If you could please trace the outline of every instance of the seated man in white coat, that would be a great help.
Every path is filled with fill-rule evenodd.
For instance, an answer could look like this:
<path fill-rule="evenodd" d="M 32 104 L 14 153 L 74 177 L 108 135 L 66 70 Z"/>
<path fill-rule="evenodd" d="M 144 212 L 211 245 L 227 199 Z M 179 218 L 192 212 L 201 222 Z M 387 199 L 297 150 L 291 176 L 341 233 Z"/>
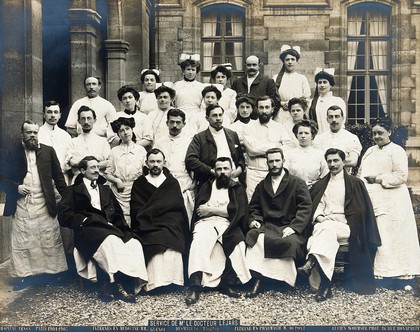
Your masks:
<path fill-rule="evenodd" d="M 251 276 L 246 264 L 245 253 L 245 238 L 244 233 L 248 217 L 248 208 L 246 192 L 241 184 L 232 180 L 232 160 L 228 157 L 218 157 L 215 163 L 215 178 L 210 179 L 201 186 L 196 201 L 193 229 L 193 239 L 190 250 L 188 271 L 189 275 L 189 289 L 185 300 L 187 305 L 197 302 L 202 287 L 218 288 L 220 292 L 232 297 L 239 297 L 240 293 L 232 288 L 237 279 L 243 284 L 249 281 Z"/>

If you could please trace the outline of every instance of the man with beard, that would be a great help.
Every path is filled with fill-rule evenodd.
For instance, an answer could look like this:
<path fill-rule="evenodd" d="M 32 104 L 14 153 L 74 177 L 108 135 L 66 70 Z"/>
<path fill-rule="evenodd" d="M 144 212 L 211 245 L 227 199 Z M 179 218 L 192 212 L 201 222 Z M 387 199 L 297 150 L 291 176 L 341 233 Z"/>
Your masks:
<path fill-rule="evenodd" d="M 75 247 L 74 256 L 78 274 L 84 278 L 96 282 L 97 280 L 96 263 L 106 273 L 107 279 L 102 286 L 99 296 L 102 301 L 107 302 L 120 299 L 126 302 L 135 302 L 135 297 L 123 291 L 122 284 L 136 294 L 147 280 L 147 276 L 142 247 L 139 241 L 133 237 L 120 206 L 110 187 L 103 184 L 107 181 L 99 175 L 99 161 L 93 156 L 86 156 L 79 163 L 80 173 L 76 179 L 74 185 L 70 186 L 65 192 L 59 207 L 58 218 L 61 225 L 70 228 L 74 231 Z"/>
<path fill-rule="evenodd" d="M 266 160 L 266 151 L 271 148 L 281 148 L 285 150 L 294 147 L 294 143 L 291 139 L 285 127 L 281 124 L 272 120 L 272 115 L 274 111 L 274 100 L 267 96 L 264 96 L 257 99 L 257 108 L 258 120 L 250 121 L 243 133 L 248 160 L 246 182 L 248 199 L 250 200 L 257 184 L 264 179 L 268 171 Z"/>
<path fill-rule="evenodd" d="M 345 162 L 345 170 L 350 173 L 351 173 L 353 167 L 357 165 L 358 159 L 362 151 L 362 147 L 358 137 L 344 128 L 344 111 L 338 106 L 331 106 L 327 111 L 327 119 L 329 126 L 329 130 L 317 136 L 313 142 L 314 146 L 325 151 L 330 148 L 337 148 L 343 151 L 346 155 Z"/>
<path fill-rule="evenodd" d="M 70 110 L 68 116 L 65 126 L 72 137 L 75 137 L 82 133 L 82 129 L 78 124 L 78 111 L 81 106 L 86 106 L 91 109 L 94 110 L 97 116 L 97 123 L 94 130 L 94 133 L 102 137 L 106 137 L 108 125 L 116 119 L 116 111 L 114 106 L 107 100 L 99 96 L 99 92 L 101 88 L 101 78 L 98 76 L 89 76 L 84 81 L 84 85 L 86 92 L 86 96 L 75 101 Z M 110 139 L 117 139 L 119 138 L 113 135 Z"/>
<path fill-rule="evenodd" d="M 223 116 L 224 112 L 223 108 L 217 105 L 209 105 L 206 109 L 206 118 L 209 124 L 209 128 L 195 135 L 188 148 L 185 161 L 188 172 L 194 172 L 194 176 L 198 183 L 198 187 L 209 179 L 210 177 L 215 175 L 214 168 L 216 159 L 223 156 L 231 158 L 233 162 L 233 167 L 232 178 L 236 178 L 245 171 L 245 162 L 243 153 L 237 133 L 232 130 L 223 127 Z"/>
<path fill-rule="evenodd" d="M 154 148 L 147 153 L 146 162 L 149 171 L 142 174 L 133 184 L 131 195 L 130 210 L 133 233 L 139 238 L 143 246 L 148 275 L 148 282 L 145 288 L 147 292 L 156 288 L 173 284 L 181 286 L 184 284 L 183 255 L 186 251 L 186 247 L 189 230 L 188 217 L 185 208 L 179 183 L 164 166 L 165 162 L 165 157 L 161 150 Z"/>
<path fill-rule="evenodd" d="M 194 203 L 194 192 L 195 184 L 190 174 L 187 170 L 185 164 L 185 158 L 188 147 L 191 141 L 189 135 L 184 133 L 183 129 L 186 124 L 186 114 L 181 110 L 172 108 L 168 111 L 166 124 L 168 128 L 168 133 L 161 137 L 157 137 L 154 147 L 159 149 L 166 155 L 166 166 L 174 177 L 178 180 L 183 194 L 185 206 L 188 214 L 188 220 L 191 220 Z"/>
<path fill-rule="evenodd" d="M 273 148 L 266 151 L 266 157 L 269 173 L 257 186 L 249 205 L 249 230 L 246 236 L 246 242 L 248 246 L 246 257 L 249 268 L 255 281 L 251 289 L 245 296 L 254 298 L 261 290 L 261 281 L 263 277 L 286 282 L 289 286 L 294 286 L 297 274 L 295 263 L 304 259 L 304 247 L 307 237 L 307 230 L 312 210 L 311 197 L 305 181 L 290 174 L 287 169 L 283 168 L 284 159 L 283 152 L 280 148 Z"/>
<path fill-rule="evenodd" d="M 60 233 L 59 225 L 56 218 L 57 208 L 54 186 L 61 195 L 67 187 L 61 169 L 60 163 L 53 148 L 49 146 L 38 143 L 38 136 L 39 128 L 37 124 L 27 119 L 22 125 L 21 130 L 22 142 L 17 146 L 9 151 L 3 164 L 2 176 L 0 176 L 0 187 L 7 193 L 4 212 L 4 216 L 13 216 L 11 236 L 11 248 L 12 276 L 17 277 L 14 289 L 18 290 L 27 286 L 31 283 L 31 276 L 42 274 L 56 274 L 67 270 L 67 265 Z"/>
<path fill-rule="evenodd" d="M 254 55 L 250 55 L 246 60 L 246 74 L 242 77 L 235 79 L 232 84 L 232 89 L 236 91 L 238 95 L 250 94 L 256 97 L 269 96 L 272 100 L 276 100 L 276 88 L 274 80 L 266 76 L 261 74 L 259 70 L 261 66 L 260 59 Z"/>
<path fill-rule="evenodd" d="M 190 251 L 188 271 L 189 275 L 189 290 L 185 299 L 187 306 L 197 302 L 202 287 L 218 288 L 220 292 L 231 297 L 239 297 L 240 293 L 231 287 L 236 284 L 236 278 L 243 284 L 249 281 L 251 276 L 246 264 L 244 234 L 248 217 L 248 207 L 246 194 L 244 188 L 238 183 L 231 180 L 232 168 L 232 160 L 227 157 L 219 157 L 215 163 L 215 170 L 216 178 L 211 179 L 202 186 L 197 196 L 193 228 L 193 238 Z"/>
<path fill-rule="evenodd" d="M 72 139 L 67 152 L 66 161 L 67 168 L 72 170 L 74 178 L 80 173 L 78 166 L 83 157 L 90 154 L 99 160 L 99 167 L 102 176 L 106 168 L 110 152 L 110 147 L 106 138 L 98 136 L 93 130 L 94 126 L 96 123 L 96 112 L 87 106 L 81 106 L 77 113 L 78 117 L 78 122 L 82 129 L 82 134 Z"/>
<path fill-rule="evenodd" d="M 331 148 L 326 151 L 325 156 L 330 173 L 315 184 L 311 191 L 313 202 L 313 207 L 312 219 L 314 224 L 312 234 L 307 243 L 308 253 L 306 264 L 298 268 L 298 273 L 309 278 L 312 288 L 319 289 L 315 299 L 318 303 L 332 297 L 331 286 L 331 280 L 333 275 L 336 255 L 341 243 L 349 243 L 349 264 L 351 285 L 355 291 L 361 294 L 373 294 L 375 290 L 375 281 L 373 271 L 373 261 L 377 246 L 381 246 L 381 241 L 369 195 L 362 180 L 348 174 L 343 170 L 345 163 L 345 153 L 338 149 Z"/>

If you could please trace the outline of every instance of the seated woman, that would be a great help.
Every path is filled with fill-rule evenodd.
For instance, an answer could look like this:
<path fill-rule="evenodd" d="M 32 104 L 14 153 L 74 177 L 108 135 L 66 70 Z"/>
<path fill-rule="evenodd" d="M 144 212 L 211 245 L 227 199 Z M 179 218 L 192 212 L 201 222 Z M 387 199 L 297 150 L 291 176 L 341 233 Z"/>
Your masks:
<path fill-rule="evenodd" d="M 214 65 L 210 74 L 211 81 L 214 83 L 219 84 L 223 87 L 221 93 L 221 97 L 219 101 L 219 105 L 225 110 L 224 117 L 224 125 L 226 126 L 231 123 L 235 121 L 237 114 L 237 110 L 235 106 L 236 98 L 237 94 L 236 91 L 228 87 L 227 84 L 231 77 L 231 73 L 232 65 L 229 63 L 219 65 Z"/>
<path fill-rule="evenodd" d="M 238 113 L 234 123 L 228 126 L 231 129 L 235 131 L 238 135 L 241 144 L 244 150 L 245 149 L 243 141 L 243 131 L 246 126 L 252 119 L 256 119 L 255 104 L 253 97 L 247 95 L 243 95 L 238 97 L 236 101 L 235 105 L 237 109 Z"/>
<path fill-rule="evenodd" d="M 288 110 L 291 116 L 283 122 L 283 124 L 287 130 L 289 134 L 291 139 L 295 144 L 295 146 L 299 146 L 299 143 L 293 131 L 293 127 L 299 122 L 307 118 L 306 114 L 307 106 L 307 100 L 304 98 L 291 98 L 288 103 Z"/>
<path fill-rule="evenodd" d="M 314 183 L 326 175 L 329 171 L 328 167 L 324 158 L 324 152 L 312 146 L 312 142 L 317 133 L 317 128 L 315 123 L 310 120 L 302 120 L 293 126 L 293 131 L 296 137 L 299 142 L 299 146 L 286 152 L 285 159 L 285 167 L 289 170 L 290 174 L 297 176 L 306 182 L 306 183 L 310 189 Z"/>
<path fill-rule="evenodd" d="M 199 113 L 202 100 L 201 92 L 205 86 L 203 83 L 197 81 L 196 77 L 199 72 L 201 67 L 199 54 L 189 55 L 185 54 L 181 54 L 180 61 L 180 65 L 183 75 L 183 79 L 174 83 L 172 87 L 176 92 L 175 103 L 176 108 L 183 110 L 186 114 L 188 120 L 193 115 Z"/>
<path fill-rule="evenodd" d="M 135 144 L 136 140 L 136 135 L 132 132 L 136 124 L 134 118 L 124 118 L 122 117 L 111 123 L 112 130 L 117 134 L 121 141 L 120 145 L 113 148 L 111 152 L 108 165 L 105 172 L 105 177 L 108 181 L 113 192 L 124 213 L 124 217 L 128 225 L 131 226 L 130 209 L 131 190 L 133 182 L 142 174 L 146 156 L 146 151 L 142 146 Z"/>
<path fill-rule="evenodd" d="M 311 91 L 308 79 L 303 75 L 296 72 L 296 65 L 300 58 L 300 46 L 295 46 L 291 47 L 288 45 L 282 45 L 279 57 L 283 64 L 279 74 L 275 75 L 273 78 L 276 84 L 277 90 L 277 96 L 280 108 L 276 110 L 273 119 L 276 121 L 283 123 L 291 117 L 288 111 L 288 103 L 291 98 L 304 98 L 309 101 Z"/>
<path fill-rule="evenodd" d="M 334 76 L 335 68 L 316 68 L 315 73 L 316 88 L 314 98 L 310 103 L 309 118 L 317 123 L 319 132 L 321 134 L 329 130 L 329 124 L 327 120 L 327 110 L 332 106 L 337 106 L 343 111 L 344 119 L 343 123 L 345 123 L 347 118 L 347 109 L 345 101 L 339 97 L 333 96 L 331 89 L 335 84 Z"/>
<path fill-rule="evenodd" d="M 154 93 L 154 90 L 161 85 L 160 82 L 160 72 L 156 69 L 144 69 L 141 73 L 140 79 L 142 84 L 143 84 L 144 90 L 140 92 L 140 97 L 139 101 L 140 107 L 140 111 L 146 115 L 157 108 L 157 104 L 156 97 Z"/>
<path fill-rule="evenodd" d="M 390 140 L 392 125 L 391 120 L 386 119 L 376 119 L 372 128 L 372 135 L 375 145 L 369 148 L 363 156 L 359 170 L 359 175 L 365 182 L 374 210 L 382 244 L 377 250 L 374 262 L 374 273 L 376 278 L 381 279 L 388 278 L 382 281 L 386 287 L 389 281 L 391 287 L 403 287 L 414 282 L 413 278 L 420 275 L 420 249 L 415 218 L 409 193 L 406 183 L 408 175 L 408 162 L 406 153 L 404 149 Z"/>

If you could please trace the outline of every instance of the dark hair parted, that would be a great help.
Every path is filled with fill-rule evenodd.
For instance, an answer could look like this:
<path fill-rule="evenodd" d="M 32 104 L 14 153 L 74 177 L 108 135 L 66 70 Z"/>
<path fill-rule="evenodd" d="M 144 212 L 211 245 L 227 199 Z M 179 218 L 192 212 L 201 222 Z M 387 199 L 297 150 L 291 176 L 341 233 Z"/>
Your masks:
<path fill-rule="evenodd" d="M 233 167 L 232 159 L 230 157 L 222 156 L 220 157 L 218 157 L 215 162 L 215 166 L 217 162 L 224 162 L 228 161 L 231 167 Z"/>
<path fill-rule="evenodd" d="M 296 58 L 297 63 L 298 62 L 300 58 L 300 54 L 295 50 L 293 49 L 289 49 L 287 50 L 286 50 L 279 55 L 280 60 L 284 63 L 284 61 L 287 55 L 290 55 Z"/>
<path fill-rule="evenodd" d="M 201 93 L 203 98 L 204 98 L 206 94 L 210 92 L 214 92 L 216 95 L 217 100 L 220 100 L 222 96 L 221 92 L 220 91 L 217 87 L 213 85 L 209 85 L 204 88 Z"/>
<path fill-rule="evenodd" d="M 373 119 L 370 124 L 372 128 L 377 125 L 381 127 L 382 127 L 388 131 L 392 131 L 393 125 L 391 119 L 387 118 L 375 118 L 377 119 Z"/>
<path fill-rule="evenodd" d="M 324 156 L 325 160 L 326 160 L 328 155 L 338 154 L 342 160 L 343 161 L 345 161 L 346 157 L 345 153 L 341 150 L 337 148 L 331 148 L 327 149 Z"/>
<path fill-rule="evenodd" d="M 166 159 L 165 154 L 160 149 L 156 148 L 152 148 L 151 150 L 147 152 L 146 159 L 147 161 L 150 155 L 153 155 L 162 154 L 164 160 Z"/>
<path fill-rule="evenodd" d="M 85 156 L 78 164 L 78 168 L 79 170 L 83 169 L 86 170 L 88 165 L 88 162 L 94 160 L 98 162 L 99 164 L 99 160 L 96 157 L 92 156 Z"/>
<path fill-rule="evenodd" d="M 306 111 L 308 106 L 308 101 L 303 97 L 298 98 L 294 97 L 295 98 L 291 98 L 288 102 L 288 109 L 290 112 L 291 106 L 292 106 L 296 104 L 302 105 L 301 106 L 304 111 Z"/>
<path fill-rule="evenodd" d="M 37 123 L 31 120 L 26 120 L 22 123 L 21 128 L 21 133 L 23 133 L 24 127 L 25 124 L 34 125 L 38 125 Z"/>
<path fill-rule="evenodd" d="M 95 111 L 87 106 L 84 105 L 80 107 L 77 113 L 78 117 L 79 120 L 80 118 L 80 114 L 83 112 L 90 112 L 88 111 L 92 112 L 93 118 L 96 119 L 96 115 Z"/>
<path fill-rule="evenodd" d="M 297 134 L 299 129 L 301 126 L 310 128 L 311 132 L 312 139 L 314 139 L 316 136 L 318 132 L 318 128 L 316 122 L 312 120 L 308 120 L 304 119 L 299 121 L 293 126 L 292 130 L 296 138 L 297 138 Z"/>
<path fill-rule="evenodd" d="M 344 113 L 342 109 L 342 108 L 337 105 L 334 105 L 330 106 L 327 110 L 327 115 L 328 117 L 328 113 L 330 110 L 337 111 L 335 110 L 340 110 L 341 112 L 341 116 L 345 117 L 344 116 Z"/>
<path fill-rule="evenodd" d="M 334 86 L 335 84 L 334 76 L 333 76 L 325 71 L 319 71 L 315 76 L 315 81 L 318 85 L 318 80 L 323 79 L 324 79 L 328 80 L 331 86 Z"/>
<path fill-rule="evenodd" d="M 250 95 L 238 95 L 236 99 L 235 105 L 237 109 L 238 107 L 239 109 L 240 104 L 245 103 L 247 103 L 251 105 L 254 110 L 255 106 L 255 97 Z"/>
<path fill-rule="evenodd" d="M 266 158 L 271 154 L 280 153 L 282 157 L 283 160 L 284 158 L 284 154 L 282 149 L 277 147 L 275 148 L 271 148 L 267 150 L 266 151 L 265 156 L 266 154 Z"/>
<path fill-rule="evenodd" d="M 186 118 L 186 114 L 182 110 L 175 108 L 171 108 L 167 113 L 167 121 L 169 121 L 169 119 L 171 116 L 174 117 L 178 117 L 178 116 L 182 118 L 182 119 L 185 124 Z"/>
<path fill-rule="evenodd" d="M 133 95 L 136 101 L 138 101 L 140 97 L 140 95 L 138 91 L 133 87 L 128 85 L 123 85 L 117 92 L 117 96 L 120 101 L 122 101 L 122 97 L 127 93 L 131 92 Z"/>
<path fill-rule="evenodd" d="M 230 78 L 232 74 L 230 70 L 223 66 L 217 66 L 215 69 L 210 72 L 210 76 L 214 81 L 218 72 L 219 74 L 219 72 L 226 76 L 228 79 Z"/>
<path fill-rule="evenodd" d="M 156 98 L 161 94 L 165 92 L 168 92 L 172 100 L 174 99 L 176 95 L 176 91 L 168 86 L 162 85 L 161 86 L 157 88 L 154 91 L 154 95 L 155 93 Z"/>
<path fill-rule="evenodd" d="M 211 104 L 206 107 L 206 117 L 209 117 L 211 112 L 215 109 L 218 108 L 222 109 L 222 110 L 224 114 L 224 109 L 219 105 L 218 104 L 214 105 L 215 104 Z"/>
<path fill-rule="evenodd" d="M 261 96 L 257 98 L 256 103 L 257 108 L 260 101 L 270 100 L 271 102 L 271 106 L 274 107 L 275 105 L 274 100 L 269 97 L 270 96 L 264 95 L 265 96 Z"/>
<path fill-rule="evenodd" d="M 188 59 L 180 63 L 181 70 L 183 71 L 189 66 L 194 67 L 196 68 L 196 72 L 197 74 L 199 73 L 201 69 L 201 65 L 199 61 L 194 60 L 190 59 Z"/>
<path fill-rule="evenodd" d="M 60 109 L 60 107 L 59 103 L 53 100 L 49 101 L 48 100 L 45 104 L 45 106 L 43 110 L 43 113 L 45 113 L 46 108 L 50 107 L 51 106 L 58 106 Z M 61 109 L 60 112 L 61 114 Z"/>
<path fill-rule="evenodd" d="M 141 74 L 140 79 L 142 84 L 144 84 L 145 76 L 148 75 L 154 75 L 157 83 L 160 83 L 160 78 L 158 74 L 154 71 L 151 69 L 147 69 L 149 70 L 146 70 Z"/>

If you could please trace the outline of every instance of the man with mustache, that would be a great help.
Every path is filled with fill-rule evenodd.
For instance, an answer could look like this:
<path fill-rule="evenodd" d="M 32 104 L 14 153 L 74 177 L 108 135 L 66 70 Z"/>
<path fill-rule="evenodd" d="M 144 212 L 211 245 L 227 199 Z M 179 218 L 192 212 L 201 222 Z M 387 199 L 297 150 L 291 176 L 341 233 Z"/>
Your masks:
<path fill-rule="evenodd" d="M 109 186 L 103 184 L 107 181 L 99 173 L 99 161 L 93 156 L 85 156 L 79 163 L 80 172 L 73 185 L 66 190 L 59 207 L 58 217 L 60 224 L 73 230 L 75 245 L 74 257 L 78 274 L 82 277 L 94 282 L 98 280 L 96 269 L 96 264 L 105 272 L 106 278 L 100 290 L 99 297 L 102 301 L 107 302 L 114 300 L 122 300 L 126 302 L 136 302 L 134 296 L 147 281 L 147 274 L 142 247 L 138 239 L 134 238 L 124 218 L 123 212 L 117 200 Z M 122 288 L 124 284 L 127 291 Z"/>
<path fill-rule="evenodd" d="M 167 112 L 167 119 L 166 124 L 168 128 L 168 133 L 163 136 L 157 137 L 154 147 L 159 149 L 166 155 L 166 166 L 174 177 L 178 180 L 183 194 L 185 206 L 188 214 L 189 220 L 191 220 L 194 203 L 194 192 L 195 184 L 190 174 L 187 170 L 185 164 L 185 158 L 188 147 L 191 141 L 190 135 L 186 134 L 184 130 L 186 123 L 186 115 L 182 110 L 173 108 Z"/>
<path fill-rule="evenodd" d="M 79 162 L 87 155 L 93 155 L 99 162 L 99 168 L 102 176 L 108 163 L 108 159 L 110 154 L 110 147 L 106 138 L 98 136 L 93 130 L 96 125 L 97 118 L 96 116 L 96 112 L 87 106 L 81 106 L 77 112 L 79 125 L 82 129 L 82 133 L 78 136 L 72 139 L 69 145 L 65 162 L 68 169 L 71 169 L 73 173 L 73 181 L 80 172 L 79 169 Z"/>
<path fill-rule="evenodd" d="M 343 127 L 344 119 L 344 111 L 338 106 L 335 105 L 328 108 L 327 113 L 327 119 L 329 126 L 329 130 L 317 136 L 313 141 L 314 146 L 325 151 L 329 148 L 337 148 L 343 151 L 346 155 L 345 162 L 345 170 L 351 174 L 352 167 L 356 166 L 359 157 L 362 150 L 362 147 L 358 137 L 347 130 Z"/>
<path fill-rule="evenodd" d="M 172 285 L 182 286 L 184 282 L 183 256 L 186 252 L 187 241 L 189 234 L 189 224 L 179 183 L 171 174 L 165 166 L 165 155 L 159 149 L 153 148 L 147 153 L 146 160 L 148 171 L 143 173 L 133 184 L 132 188 L 130 205 L 131 225 L 133 232 L 140 240 L 143 246 L 148 275 L 148 282 L 144 290 L 149 291 L 157 288 Z"/>
<path fill-rule="evenodd" d="M 257 99 L 257 108 L 258 120 L 252 121 L 246 126 L 246 130 L 243 130 L 244 143 L 248 159 L 246 182 L 248 199 L 250 200 L 255 188 L 260 181 L 264 179 L 268 172 L 268 168 L 266 160 L 266 150 L 277 147 L 286 150 L 294 147 L 294 143 L 291 139 L 284 125 L 274 121 L 272 117 L 274 110 L 274 100 L 267 96 L 262 96 Z"/>
<path fill-rule="evenodd" d="M 283 152 L 279 147 L 266 150 L 266 160 L 269 171 L 268 175 L 257 185 L 249 205 L 249 230 L 246 236 L 247 250 L 246 259 L 254 280 L 251 290 L 246 293 L 246 297 L 251 298 L 257 296 L 260 291 L 263 278 L 268 278 L 284 282 L 291 286 L 295 285 L 297 273 L 295 263 L 304 259 L 304 245 L 307 239 L 307 231 L 312 209 L 311 198 L 305 181 L 290 174 L 287 169 L 283 168 L 284 158 Z"/>
<path fill-rule="evenodd" d="M 276 100 L 276 86 L 274 80 L 260 73 L 260 69 L 261 65 L 260 60 L 256 55 L 250 55 L 246 60 L 246 74 L 242 77 L 237 78 L 233 81 L 232 85 L 232 89 L 236 91 L 238 95 L 251 94 L 257 97 L 255 98 L 267 95 L 273 100 Z"/>
<path fill-rule="evenodd" d="M 72 137 L 76 137 L 83 132 L 78 123 L 78 111 L 81 106 L 86 106 L 95 111 L 97 118 L 97 124 L 95 127 L 94 131 L 98 136 L 107 137 L 107 129 L 110 123 L 115 120 L 117 116 L 115 108 L 109 101 L 99 96 L 99 92 L 101 88 L 101 78 L 98 76 L 89 76 L 84 81 L 84 87 L 86 91 L 86 96 L 75 101 L 70 110 L 68 116 L 65 126 Z M 119 138 L 115 135 L 114 135 L 108 139 L 110 143 L 115 139 Z"/>
<path fill-rule="evenodd" d="M 214 168 L 216 159 L 221 156 L 230 158 L 233 162 L 233 167 L 232 178 L 236 178 L 242 174 L 245 170 L 245 162 L 243 153 L 237 133 L 232 130 L 223 127 L 223 119 L 224 111 L 221 106 L 211 104 L 206 109 L 206 118 L 209 124 L 208 128 L 194 136 L 188 148 L 185 161 L 188 172 L 194 172 L 194 176 L 198 183 L 198 187 L 205 182 L 211 177 L 215 175 Z"/>
<path fill-rule="evenodd" d="M 185 301 L 188 306 L 198 301 L 200 291 L 203 287 L 218 288 L 220 292 L 231 297 L 240 297 L 240 293 L 232 288 L 238 278 L 243 285 L 249 281 L 251 277 L 245 258 L 245 239 L 244 234 L 248 217 L 248 207 L 246 194 L 243 186 L 231 179 L 232 169 L 232 160 L 227 157 L 218 157 L 215 163 L 215 177 L 203 184 L 200 189 L 197 196 L 193 220 L 193 238 L 190 250 L 188 270 L 189 278 L 189 288 Z"/>
<path fill-rule="evenodd" d="M 331 280 L 333 275 L 336 255 L 341 244 L 349 243 L 349 254 L 350 284 L 346 285 L 360 294 L 373 294 L 375 290 L 375 281 L 373 271 L 373 261 L 377 246 L 381 246 L 381 241 L 369 195 L 362 180 L 348 174 L 343 170 L 345 163 L 345 153 L 339 149 L 331 148 L 326 151 L 325 156 L 330 173 L 320 180 L 312 187 L 311 194 L 313 202 L 313 210 L 311 218 L 313 226 L 312 234 L 307 243 L 308 252 L 306 264 L 298 268 L 298 273 L 308 278 L 313 289 L 318 289 L 318 293 L 315 297 L 316 302 L 320 302 L 332 297 L 331 286 Z"/>
<path fill-rule="evenodd" d="M 65 191 L 66 185 L 58 158 L 53 147 L 38 143 L 39 126 L 34 122 L 27 119 L 21 126 L 21 143 L 15 147 L 10 149 L 5 157 L 0 178 L 0 186 L 7 195 L 4 212 L 4 216 L 12 216 L 11 249 L 12 276 L 16 277 L 14 289 L 18 290 L 30 285 L 36 275 L 47 274 L 56 274 L 68 270 L 62 242 L 59 225 L 56 218 L 57 210 L 55 187 L 61 195 Z"/>

